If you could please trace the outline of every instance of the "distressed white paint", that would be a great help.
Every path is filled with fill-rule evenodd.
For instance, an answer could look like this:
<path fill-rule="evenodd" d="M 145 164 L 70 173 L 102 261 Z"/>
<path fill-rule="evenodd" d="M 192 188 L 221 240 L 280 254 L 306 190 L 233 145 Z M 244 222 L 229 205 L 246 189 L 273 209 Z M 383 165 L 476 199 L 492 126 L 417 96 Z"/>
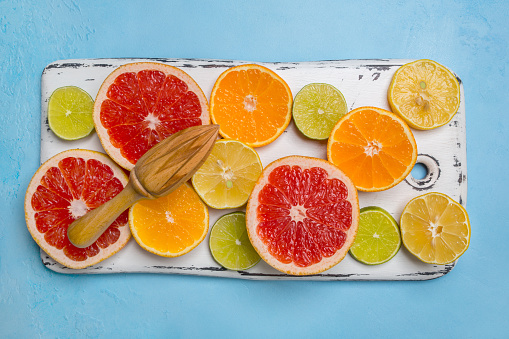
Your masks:
<path fill-rule="evenodd" d="M 341 263 L 320 275 L 309 277 L 295 277 L 284 275 L 262 262 L 246 272 L 224 271 L 213 259 L 208 248 L 208 237 L 195 250 L 179 258 L 163 258 L 144 251 L 132 239 L 122 251 L 93 267 L 77 271 L 68 269 L 56 263 L 42 251 L 41 256 L 44 264 L 52 270 L 65 273 L 95 273 L 140 272 L 184 274 L 252 279 L 345 280 L 421 280 L 439 277 L 450 271 L 455 265 L 431 265 L 422 263 L 403 248 L 390 262 L 376 266 L 367 266 L 356 261 L 348 255 Z M 448 125 L 429 131 L 413 131 L 418 146 L 419 160 L 431 170 L 425 179 L 419 180 L 409 177 L 395 187 L 383 192 L 373 193 L 359 192 L 360 207 L 374 205 L 387 209 L 397 221 L 405 205 L 410 199 L 427 192 L 442 192 L 465 205 L 467 192 L 465 113 L 463 87 L 461 85 L 461 102 L 459 111 Z M 120 65 L 132 62 L 149 61 L 166 63 L 182 69 L 195 79 L 209 99 L 214 82 L 221 73 L 229 67 L 247 62 L 226 60 L 150 59 L 88 59 L 84 60 L 65 60 L 52 63 L 43 71 L 41 86 L 41 163 L 60 151 L 72 148 L 85 148 L 104 152 L 95 133 L 79 141 L 62 141 L 52 134 L 47 125 L 47 107 L 49 96 L 57 87 L 73 85 L 80 87 L 94 97 L 106 76 Z M 275 71 L 288 83 L 294 96 L 305 85 L 313 82 L 328 83 L 339 89 L 345 97 L 349 110 L 363 106 L 375 106 L 388 109 L 387 90 L 396 68 L 411 60 L 350 60 L 292 63 L 258 63 Z M 311 141 L 302 136 L 292 122 L 285 132 L 274 142 L 257 150 L 264 166 L 276 159 L 288 155 L 302 155 L 326 158 L 326 141 Z M 210 221 L 211 225 L 221 216 L 231 211 L 210 209 Z"/>

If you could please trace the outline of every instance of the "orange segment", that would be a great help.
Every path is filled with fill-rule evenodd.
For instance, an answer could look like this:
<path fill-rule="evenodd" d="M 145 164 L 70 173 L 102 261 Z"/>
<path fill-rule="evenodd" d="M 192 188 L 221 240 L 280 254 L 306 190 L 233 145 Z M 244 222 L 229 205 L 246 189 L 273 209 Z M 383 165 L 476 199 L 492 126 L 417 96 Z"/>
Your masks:
<path fill-rule="evenodd" d="M 211 95 L 210 108 L 211 117 L 213 122 L 220 125 L 220 134 L 225 138 L 239 140 L 253 147 L 263 146 L 275 140 L 286 128 L 290 121 L 293 96 L 286 82 L 273 71 L 263 66 L 249 64 L 230 68 L 221 74 L 214 85 Z"/>
<path fill-rule="evenodd" d="M 415 164 L 417 156 L 417 146 L 411 130 L 404 121 L 391 112 L 375 107 L 361 107 L 355 109 L 338 121 L 332 132 L 328 142 L 327 151 L 328 160 L 336 165 L 350 177 L 358 189 L 362 191 L 380 191 L 388 189 L 398 184 L 408 175 Z"/>
<path fill-rule="evenodd" d="M 194 249 L 206 236 L 209 224 L 208 210 L 196 193 L 187 183 L 168 195 L 157 199 L 140 201 L 131 207 L 129 213 L 129 224 L 134 237 L 140 246 L 148 251 L 161 256 L 170 257 L 180 256 Z"/>

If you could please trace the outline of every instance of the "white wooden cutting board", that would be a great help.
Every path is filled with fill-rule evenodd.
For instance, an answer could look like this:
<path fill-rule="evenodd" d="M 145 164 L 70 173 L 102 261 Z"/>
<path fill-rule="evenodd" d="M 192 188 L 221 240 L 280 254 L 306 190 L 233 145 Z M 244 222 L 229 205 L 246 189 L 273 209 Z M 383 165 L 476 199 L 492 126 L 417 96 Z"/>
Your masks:
<path fill-rule="evenodd" d="M 163 258 L 144 251 L 133 239 L 116 255 L 94 266 L 80 270 L 67 269 L 54 261 L 41 250 L 41 257 L 44 265 L 57 272 L 79 274 L 95 273 L 140 272 L 182 274 L 250 279 L 347 280 L 422 280 L 440 277 L 451 271 L 455 264 L 441 265 L 426 264 L 413 257 L 403 246 L 397 255 L 389 262 L 376 266 L 369 266 L 360 263 L 348 255 L 341 263 L 319 275 L 303 277 L 290 276 L 279 272 L 262 261 L 254 267 L 246 271 L 227 271 L 214 261 L 209 251 L 207 237 L 199 246 L 189 253 L 179 258 Z M 442 192 L 466 206 L 467 187 L 465 110 L 463 86 L 459 77 L 461 88 L 461 104 L 458 112 L 449 124 L 431 131 L 413 131 L 418 147 L 419 161 L 428 167 L 428 175 L 422 180 L 415 180 L 411 174 L 397 186 L 383 192 L 371 193 L 359 192 L 360 206 L 379 206 L 390 212 L 395 219 L 399 220 L 403 208 L 410 199 L 427 192 Z M 146 61 L 165 63 L 182 69 L 195 79 L 209 99 L 212 88 L 219 75 L 229 67 L 248 63 L 244 61 L 186 59 L 99 59 L 65 60 L 53 62 L 44 69 L 41 81 L 41 163 L 63 150 L 74 148 L 90 149 L 104 152 L 95 132 L 83 139 L 69 142 L 58 139 L 48 127 L 47 114 L 48 101 L 52 92 L 59 87 L 72 85 L 80 87 L 94 97 L 106 76 L 119 66 L 127 63 Z M 346 99 L 349 110 L 363 106 L 373 106 L 388 109 L 387 90 L 396 68 L 413 60 L 392 59 L 378 60 L 339 60 L 335 61 L 258 63 L 271 69 L 281 76 L 289 85 L 294 96 L 304 85 L 315 82 L 328 83 L 339 89 Z M 277 158 L 289 155 L 305 155 L 326 159 L 326 142 L 309 141 L 299 133 L 292 122 L 285 132 L 273 143 L 257 149 L 264 167 Z M 232 211 L 210 209 L 210 226 L 221 216 Z"/>

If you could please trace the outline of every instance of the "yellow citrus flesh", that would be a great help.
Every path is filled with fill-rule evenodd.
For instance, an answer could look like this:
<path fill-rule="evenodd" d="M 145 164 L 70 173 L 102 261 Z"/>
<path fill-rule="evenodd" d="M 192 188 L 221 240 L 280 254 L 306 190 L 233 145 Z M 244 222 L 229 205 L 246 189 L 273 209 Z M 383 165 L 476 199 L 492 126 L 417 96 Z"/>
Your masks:
<path fill-rule="evenodd" d="M 166 196 L 152 200 L 144 200 L 137 203 L 130 208 L 129 215 L 129 223 L 133 236 L 139 245 L 146 250 L 155 254 L 166 257 L 177 257 L 189 252 L 202 242 L 208 232 L 209 222 L 208 210 L 191 186 L 186 183 L 182 185 L 176 190 Z"/>
<path fill-rule="evenodd" d="M 460 101 L 460 86 L 458 81 L 454 74 L 445 67 L 432 60 L 423 59 L 406 64 L 400 67 L 395 73 L 390 85 L 388 92 L 388 100 L 392 110 L 404 119 L 412 128 L 423 130 L 427 130 L 439 127 L 448 123 L 459 109 Z"/>
<path fill-rule="evenodd" d="M 192 180 L 193 185 L 199 195 L 208 206 L 218 209 L 234 208 L 242 206 L 246 203 L 255 184 L 262 171 L 262 165 L 259 157 L 257 153 L 254 149 L 239 141 L 235 140 L 217 140 L 211 153 L 205 162 L 197 172 L 193 175 Z"/>
<path fill-rule="evenodd" d="M 412 199 L 406 206 L 401 216 L 400 222 L 403 244 L 411 253 L 424 262 L 432 264 L 445 264 L 453 262 L 457 259 L 465 252 L 469 245 L 470 237 L 470 225 L 468 215 L 465 209 L 459 204 L 445 194 L 437 193 L 429 193 Z"/>
<path fill-rule="evenodd" d="M 270 143 L 280 136 L 289 124 L 291 117 L 291 111 L 293 100 L 293 96 L 289 87 L 285 81 L 273 71 L 260 65 L 249 64 L 230 68 L 219 76 L 211 92 L 210 111 L 212 122 L 220 125 L 220 134 L 225 138 L 239 140 L 252 147 L 259 147 Z"/>

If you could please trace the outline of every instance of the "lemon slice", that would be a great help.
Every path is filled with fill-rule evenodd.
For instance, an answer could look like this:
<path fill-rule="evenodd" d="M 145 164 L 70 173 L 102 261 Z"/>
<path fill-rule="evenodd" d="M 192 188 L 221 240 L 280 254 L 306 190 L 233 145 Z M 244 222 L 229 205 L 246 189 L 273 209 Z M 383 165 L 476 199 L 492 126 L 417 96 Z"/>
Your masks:
<path fill-rule="evenodd" d="M 359 226 L 358 231 L 354 243 L 350 249 L 350 253 L 354 258 L 363 263 L 370 265 L 375 265 L 384 263 L 395 257 L 401 246 L 401 239 L 399 227 L 394 218 L 385 210 L 379 207 L 371 206 L 360 209 Z"/>
<path fill-rule="evenodd" d="M 73 86 L 67 86 L 56 89 L 50 97 L 48 107 L 48 121 L 50 129 L 60 138 L 67 140 L 76 140 L 85 137 L 91 133 L 94 128 L 93 113 L 94 101 L 89 94 L 80 88 Z"/>
<path fill-rule="evenodd" d="M 445 194 L 437 193 L 429 193 L 412 199 L 405 207 L 401 216 L 400 224 L 403 244 L 411 253 L 424 262 L 432 264 L 445 264 L 453 262 L 457 259 L 467 250 L 470 240 L 470 225 L 468 215 L 465 209 L 459 204 Z"/>
<path fill-rule="evenodd" d="M 255 184 L 262 171 L 262 165 L 259 157 L 256 151 L 251 147 L 237 140 L 223 140 L 217 140 L 210 155 L 198 171 L 193 175 L 192 180 L 193 185 L 196 191 L 205 203 L 212 208 L 223 209 L 240 207 L 246 203 Z"/>
<path fill-rule="evenodd" d="M 299 91 L 294 100 L 292 111 L 293 119 L 298 129 L 306 136 L 311 139 L 324 140 L 328 138 L 333 128 L 340 118 L 344 116 L 347 112 L 347 106 L 344 97 L 340 91 L 330 84 L 320 83 L 313 83 L 305 86 Z"/>
<path fill-rule="evenodd" d="M 421 130 L 427 130 L 436 128 L 447 124 L 458 111 L 460 103 L 460 86 L 458 81 L 454 74 L 445 67 L 432 60 L 422 59 L 404 65 L 399 68 L 394 75 L 388 91 L 388 100 L 392 110 L 403 118 L 411 127 Z"/>
<path fill-rule="evenodd" d="M 245 213 L 241 212 L 234 212 L 223 216 L 218 219 L 212 228 L 209 240 L 209 244 L 212 256 L 220 265 L 230 270 L 246 270 L 254 266 L 260 261 L 260 257 L 250 242 L 246 228 L 246 224 Z"/>

